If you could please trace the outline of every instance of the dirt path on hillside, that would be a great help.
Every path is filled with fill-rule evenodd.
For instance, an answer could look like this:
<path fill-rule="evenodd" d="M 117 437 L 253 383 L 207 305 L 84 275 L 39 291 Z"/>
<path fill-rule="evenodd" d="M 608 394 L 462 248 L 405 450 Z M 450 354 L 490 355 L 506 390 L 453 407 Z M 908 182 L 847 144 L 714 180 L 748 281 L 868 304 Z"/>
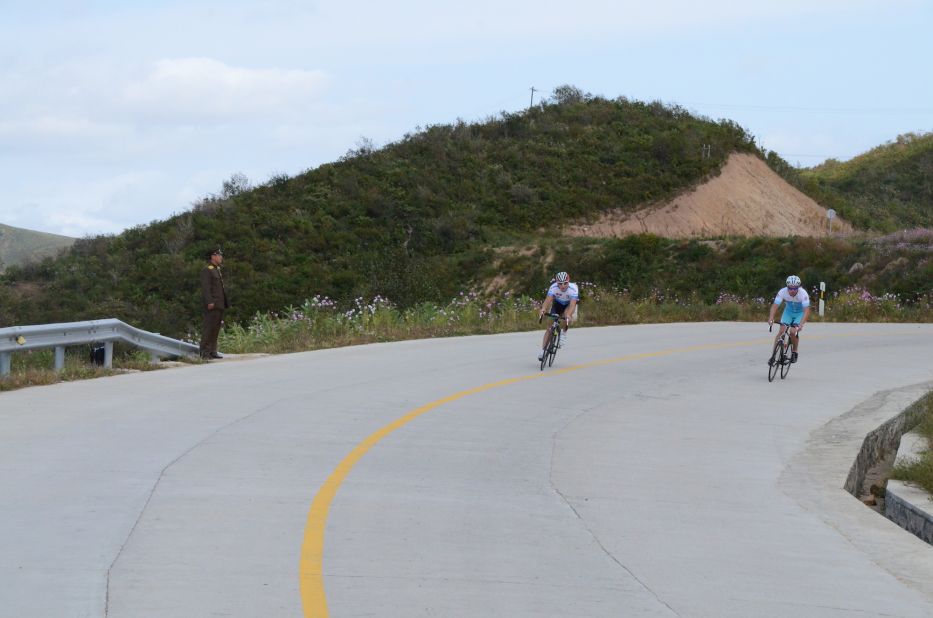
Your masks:
<path fill-rule="evenodd" d="M 728 235 L 747 236 L 757 235 L 774 236 L 825 236 L 828 232 L 827 210 L 786 182 L 757 157 L 749 154 L 734 154 L 729 157 L 720 175 L 664 204 L 648 207 L 633 213 L 625 213 L 620 210 L 605 213 L 592 223 L 571 225 L 564 230 L 570 236 L 613 237 L 646 232 L 673 238 L 707 237 Z M 833 233 L 851 234 L 852 226 L 837 217 L 833 221 Z"/>

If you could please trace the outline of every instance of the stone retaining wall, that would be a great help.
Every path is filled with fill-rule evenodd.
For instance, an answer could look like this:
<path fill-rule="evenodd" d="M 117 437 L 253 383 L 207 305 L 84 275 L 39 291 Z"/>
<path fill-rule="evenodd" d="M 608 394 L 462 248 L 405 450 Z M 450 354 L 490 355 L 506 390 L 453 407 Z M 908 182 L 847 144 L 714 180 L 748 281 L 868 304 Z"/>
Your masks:
<path fill-rule="evenodd" d="M 897 451 L 902 435 L 916 425 L 924 409 L 924 403 L 929 394 L 920 398 L 897 415 L 866 435 L 861 448 L 851 468 L 843 488 L 858 498 L 862 488 L 867 472 L 888 453 Z"/>
<path fill-rule="evenodd" d="M 912 438 L 908 431 L 918 423 L 926 408 L 927 402 L 933 395 L 933 390 L 918 399 L 898 414 L 867 434 L 845 482 L 844 488 L 857 498 L 862 491 L 868 471 L 889 453 L 896 452 L 899 459 L 915 456 L 926 447 L 926 439 Z M 896 480 L 889 480 L 885 491 L 885 516 L 928 543 L 933 544 L 933 504 L 929 493 L 921 489 Z"/>
<path fill-rule="evenodd" d="M 929 493 L 921 488 L 904 482 L 892 479 L 888 481 L 885 494 L 885 516 L 928 543 L 933 544 L 933 502 Z M 928 447 L 928 442 L 924 436 L 910 432 L 903 436 L 897 455 L 895 465 L 920 456 Z"/>

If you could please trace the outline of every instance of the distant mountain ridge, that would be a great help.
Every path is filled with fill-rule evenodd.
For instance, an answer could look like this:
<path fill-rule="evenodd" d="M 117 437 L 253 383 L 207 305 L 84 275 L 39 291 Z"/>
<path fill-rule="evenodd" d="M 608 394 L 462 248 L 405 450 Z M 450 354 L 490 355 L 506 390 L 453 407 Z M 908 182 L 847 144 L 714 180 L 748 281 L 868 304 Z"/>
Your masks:
<path fill-rule="evenodd" d="M 75 238 L 10 226 L 0 223 L 0 270 L 9 266 L 13 266 L 40 260 L 46 257 L 55 257 L 60 251 L 73 245 Z"/>

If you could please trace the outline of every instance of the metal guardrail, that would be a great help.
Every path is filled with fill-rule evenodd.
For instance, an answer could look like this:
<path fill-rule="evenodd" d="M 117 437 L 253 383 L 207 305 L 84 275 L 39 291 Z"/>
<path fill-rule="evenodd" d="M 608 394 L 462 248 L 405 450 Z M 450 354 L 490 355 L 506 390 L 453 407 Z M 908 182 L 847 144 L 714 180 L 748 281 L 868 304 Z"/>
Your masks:
<path fill-rule="evenodd" d="M 105 345 L 104 366 L 112 367 L 113 342 L 122 341 L 150 352 L 153 363 L 165 356 L 177 356 L 198 355 L 198 346 L 136 328 L 116 319 L 90 321 L 0 328 L 0 376 L 10 374 L 12 353 L 25 350 L 55 348 L 55 370 L 64 369 L 64 350 L 69 346 L 99 343 Z"/>

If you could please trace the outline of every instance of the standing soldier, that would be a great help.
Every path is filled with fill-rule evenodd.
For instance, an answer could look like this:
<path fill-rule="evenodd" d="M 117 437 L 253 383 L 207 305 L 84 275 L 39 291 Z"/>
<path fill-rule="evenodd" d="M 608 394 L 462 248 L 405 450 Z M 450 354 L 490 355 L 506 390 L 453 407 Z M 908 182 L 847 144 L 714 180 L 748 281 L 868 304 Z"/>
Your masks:
<path fill-rule="evenodd" d="M 201 271 L 201 280 L 202 296 L 205 309 L 202 334 L 200 345 L 200 356 L 205 359 L 218 359 L 222 358 L 217 349 L 217 341 L 225 310 L 229 305 L 220 268 L 223 261 L 222 251 L 218 248 L 208 254 L 209 264 Z"/>

